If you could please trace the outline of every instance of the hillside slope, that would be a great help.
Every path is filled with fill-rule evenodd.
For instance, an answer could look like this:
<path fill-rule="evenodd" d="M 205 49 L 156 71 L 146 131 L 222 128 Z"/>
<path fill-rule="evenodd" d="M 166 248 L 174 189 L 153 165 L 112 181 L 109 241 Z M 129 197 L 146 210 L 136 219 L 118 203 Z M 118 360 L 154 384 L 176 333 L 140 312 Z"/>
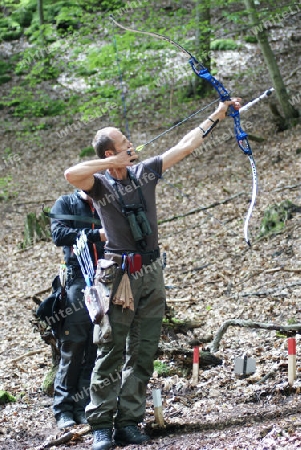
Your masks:
<path fill-rule="evenodd" d="M 296 212 L 281 232 L 270 237 L 258 239 L 261 221 L 267 207 L 288 200 L 300 206 L 301 178 L 301 126 L 276 135 L 267 103 L 261 103 L 244 118 L 250 125 L 250 132 L 266 139 L 260 144 L 251 142 L 258 172 L 259 186 L 257 201 L 250 224 L 252 248 L 247 247 L 243 238 L 243 221 L 249 204 L 251 189 L 251 170 L 248 160 L 230 136 L 233 121 L 227 120 L 215 131 L 212 145 L 190 157 L 168 172 L 158 187 L 157 199 L 161 249 L 167 253 L 166 281 L 168 306 L 173 308 L 177 318 L 197 319 L 203 326 L 173 341 L 171 337 L 162 337 L 163 341 L 173 346 L 186 346 L 192 338 L 215 334 L 225 320 L 233 318 L 280 324 L 301 323 L 300 295 L 301 251 L 300 215 Z M 64 169 L 79 161 L 79 149 L 89 145 L 96 129 L 104 124 L 99 120 L 63 139 L 59 139 L 60 117 L 56 117 L 50 130 L 41 130 L 39 134 L 41 146 L 34 141 L 22 141 L 15 131 L 4 133 L 0 143 L 2 155 L 8 146 L 21 157 L 4 168 L 2 173 L 11 172 L 16 196 L 0 203 L 2 223 L 0 256 L 3 287 L 0 293 L 1 342 L 0 376 L 3 388 L 17 396 L 17 402 L 1 406 L 0 446 L 4 449 L 35 449 L 47 437 L 56 435 L 55 424 L 50 408 L 51 399 L 41 393 L 41 382 L 50 365 L 50 351 L 31 326 L 33 294 L 48 288 L 60 262 L 62 252 L 50 242 L 39 242 L 24 250 L 17 249 L 22 237 L 25 215 L 29 212 L 39 212 L 42 204 L 50 207 L 59 195 L 73 190 L 63 178 Z M 224 365 L 200 371 L 199 383 L 195 388 L 190 385 L 190 376 L 181 371 L 163 378 L 155 374 L 150 384 L 146 423 L 149 427 L 153 421 L 151 390 L 153 386 L 162 388 L 167 432 L 153 433 L 155 440 L 143 449 L 268 449 L 277 448 L 295 450 L 301 447 L 300 367 L 294 388 L 290 390 L 287 384 L 287 340 L 270 331 L 230 328 L 223 338 L 218 354 Z M 284 59 L 286 73 L 295 73 L 288 83 L 292 93 L 300 89 L 300 71 L 294 71 L 300 64 L 301 48 L 288 38 L 293 28 L 283 30 L 283 40 L 273 42 L 277 56 Z M 142 158 L 168 149 L 187 131 L 200 122 L 198 117 L 143 151 Z M 234 359 L 246 353 L 256 359 L 257 369 L 255 374 L 245 380 L 234 375 Z M 141 116 L 146 128 L 141 132 L 132 134 L 133 142 L 139 144 L 149 137 L 149 126 L 153 135 L 160 131 L 160 122 L 150 124 L 151 118 Z M 258 73 L 249 77 L 248 90 L 254 97 L 270 86 L 266 72 L 258 84 Z M 249 68 L 262 64 L 261 56 L 255 47 L 248 60 Z M 90 433 L 72 446 L 81 450 L 90 448 L 92 438 Z M 270 377 L 261 384 L 255 384 L 270 372 Z M 185 216 L 190 210 L 208 208 Z M 3 121 L 8 116 L 8 111 L 1 111 Z M 19 124 L 10 118 L 14 131 Z M 172 367 L 174 362 L 167 359 L 166 363 Z M 297 349 L 301 340 L 297 334 Z"/>

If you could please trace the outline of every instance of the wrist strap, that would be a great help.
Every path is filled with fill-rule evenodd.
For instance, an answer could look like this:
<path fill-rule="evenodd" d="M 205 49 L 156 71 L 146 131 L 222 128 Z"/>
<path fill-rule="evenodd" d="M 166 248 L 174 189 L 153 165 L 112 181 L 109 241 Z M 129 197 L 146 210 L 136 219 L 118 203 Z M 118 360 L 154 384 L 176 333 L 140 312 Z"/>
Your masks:
<path fill-rule="evenodd" d="M 208 119 L 212 122 L 212 124 L 205 132 L 201 126 L 199 126 L 200 129 L 203 133 L 203 139 L 209 134 L 218 123 L 219 121 L 219 119 L 215 120 L 217 121 L 212 121 L 212 119 Z"/>

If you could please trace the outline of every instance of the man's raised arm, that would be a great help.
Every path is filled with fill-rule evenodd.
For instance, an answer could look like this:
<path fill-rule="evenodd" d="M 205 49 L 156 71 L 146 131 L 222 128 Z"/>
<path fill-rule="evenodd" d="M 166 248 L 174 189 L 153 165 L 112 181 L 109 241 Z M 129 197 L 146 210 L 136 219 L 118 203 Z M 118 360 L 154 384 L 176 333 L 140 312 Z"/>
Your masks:
<path fill-rule="evenodd" d="M 67 169 L 64 174 L 67 181 L 74 186 L 84 191 L 88 191 L 93 188 L 94 182 L 94 174 L 98 172 L 103 171 L 107 169 L 118 169 L 129 166 L 132 166 L 131 158 L 138 158 L 138 156 L 131 155 L 133 156 L 128 155 L 126 151 L 125 151 L 109 156 L 103 159 L 97 159 L 84 162 L 78 164 L 72 167 Z"/>
<path fill-rule="evenodd" d="M 107 160 L 102 160 L 98 159 L 96 160 L 92 160 L 83 162 L 76 165 L 67 169 L 64 174 L 67 181 L 74 186 L 84 191 L 88 191 L 93 188 L 94 182 L 94 174 L 102 170 L 106 170 L 109 166 Z"/>
<path fill-rule="evenodd" d="M 241 98 L 237 98 L 230 101 L 220 102 L 218 107 L 215 112 L 208 117 L 200 126 L 191 131 L 180 140 L 178 144 L 173 147 L 162 154 L 163 165 L 162 168 L 163 172 L 177 163 L 193 152 L 197 148 L 203 143 L 204 139 L 212 130 L 219 121 L 223 120 L 226 116 L 227 110 L 230 105 L 232 105 L 239 110 Z"/>

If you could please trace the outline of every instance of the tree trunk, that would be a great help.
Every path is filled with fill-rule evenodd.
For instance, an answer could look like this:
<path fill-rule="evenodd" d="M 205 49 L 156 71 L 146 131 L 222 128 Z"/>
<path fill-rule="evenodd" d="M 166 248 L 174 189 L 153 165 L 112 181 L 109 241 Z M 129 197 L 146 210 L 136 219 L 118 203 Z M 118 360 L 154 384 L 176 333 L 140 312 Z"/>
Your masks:
<path fill-rule="evenodd" d="M 30 213 L 26 216 L 24 230 L 24 240 L 21 246 L 22 248 L 26 248 L 33 245 L 37 242 L 41 240 L 47 240 L 51 237 L 50 226 L 50 222 L 49 218 L 43 212 L 38 216 L 34 213 Z"/>
<path fill-rule="evenodd" d="M 44 27 L 43 29 L 44 22 L 44 15 L 43 4 L 43 0 L 37 0 L 37 4 L 39 20 L 40 30 L 40 43 L 43 48 L 45 43 L 44 40 Z"/>
<path fill-rule="evenodd" d="M 289 101 L 289 97 L 283 80 L 278 66 L 276 60 L 275 56 L 270 46 L 266 30 L 264 28 L 260 29 L 260 22 L 259 17 L 256 11 L 254 0 L 244 0 L 253 27 L 258 27 L 257 38 L 266 64 L 272 81 L 273 86 L 275 89 L 276 95 L 279 102 L 283 111 L 286 121 L 289 122 L 293 119 L 299 117 L 298 111 L 293 108 Z"/>
<path fill-rule="evenodd" d="M 211 17 L 210 10 L 211 0 L 202 1 L 200 0 L 195 0 L 196 5 L 195 10 L 196 25 L 195 40 L 195 55 L 197 60 L 207 68 L 210 73 L 211 70 L 210 46 L 211 28 L 210 24 L 211 22 Z M 211 89 L 211 85 L 207 81 L 202 79 L 199 77 L 195 77 L 194 86 L 195 93 L 199 95 L 206 93 Z"/>
<path fill-rule="evenodd" d="M 37 0 L 38 6 L 39 23 L 41 27 L 44 23 L 44 15 L 43 4 L 43 0 Z"/>

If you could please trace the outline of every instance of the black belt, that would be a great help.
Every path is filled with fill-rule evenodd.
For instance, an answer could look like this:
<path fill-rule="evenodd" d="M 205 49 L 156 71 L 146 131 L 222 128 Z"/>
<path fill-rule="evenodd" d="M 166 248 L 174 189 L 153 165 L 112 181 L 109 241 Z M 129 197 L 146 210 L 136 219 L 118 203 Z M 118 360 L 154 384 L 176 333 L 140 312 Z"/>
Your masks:
<path fill-rule="evenodd" d="M 160 256 L 160 251 L 159 249 L 155 249 L 155 250 L 150 252 L 140 253 L 142 257 L 142 265 L 149 265 L 153 262 L 157 260 Z"/>
<path fill-rule="evenodd" d="M 106 249 L 105 253 L 113 253 L 122 255 L 125 254 L 127 255 L 140 254 L 142 258 L 142 265 L 148 265 L 152 264 L 152 262 L 156 261 L 160 256 L 160 250 L 159 248 L 152 251 L 145 252 L 141 253 L 141 252 L 121 251 L 110 250 Z"/>

